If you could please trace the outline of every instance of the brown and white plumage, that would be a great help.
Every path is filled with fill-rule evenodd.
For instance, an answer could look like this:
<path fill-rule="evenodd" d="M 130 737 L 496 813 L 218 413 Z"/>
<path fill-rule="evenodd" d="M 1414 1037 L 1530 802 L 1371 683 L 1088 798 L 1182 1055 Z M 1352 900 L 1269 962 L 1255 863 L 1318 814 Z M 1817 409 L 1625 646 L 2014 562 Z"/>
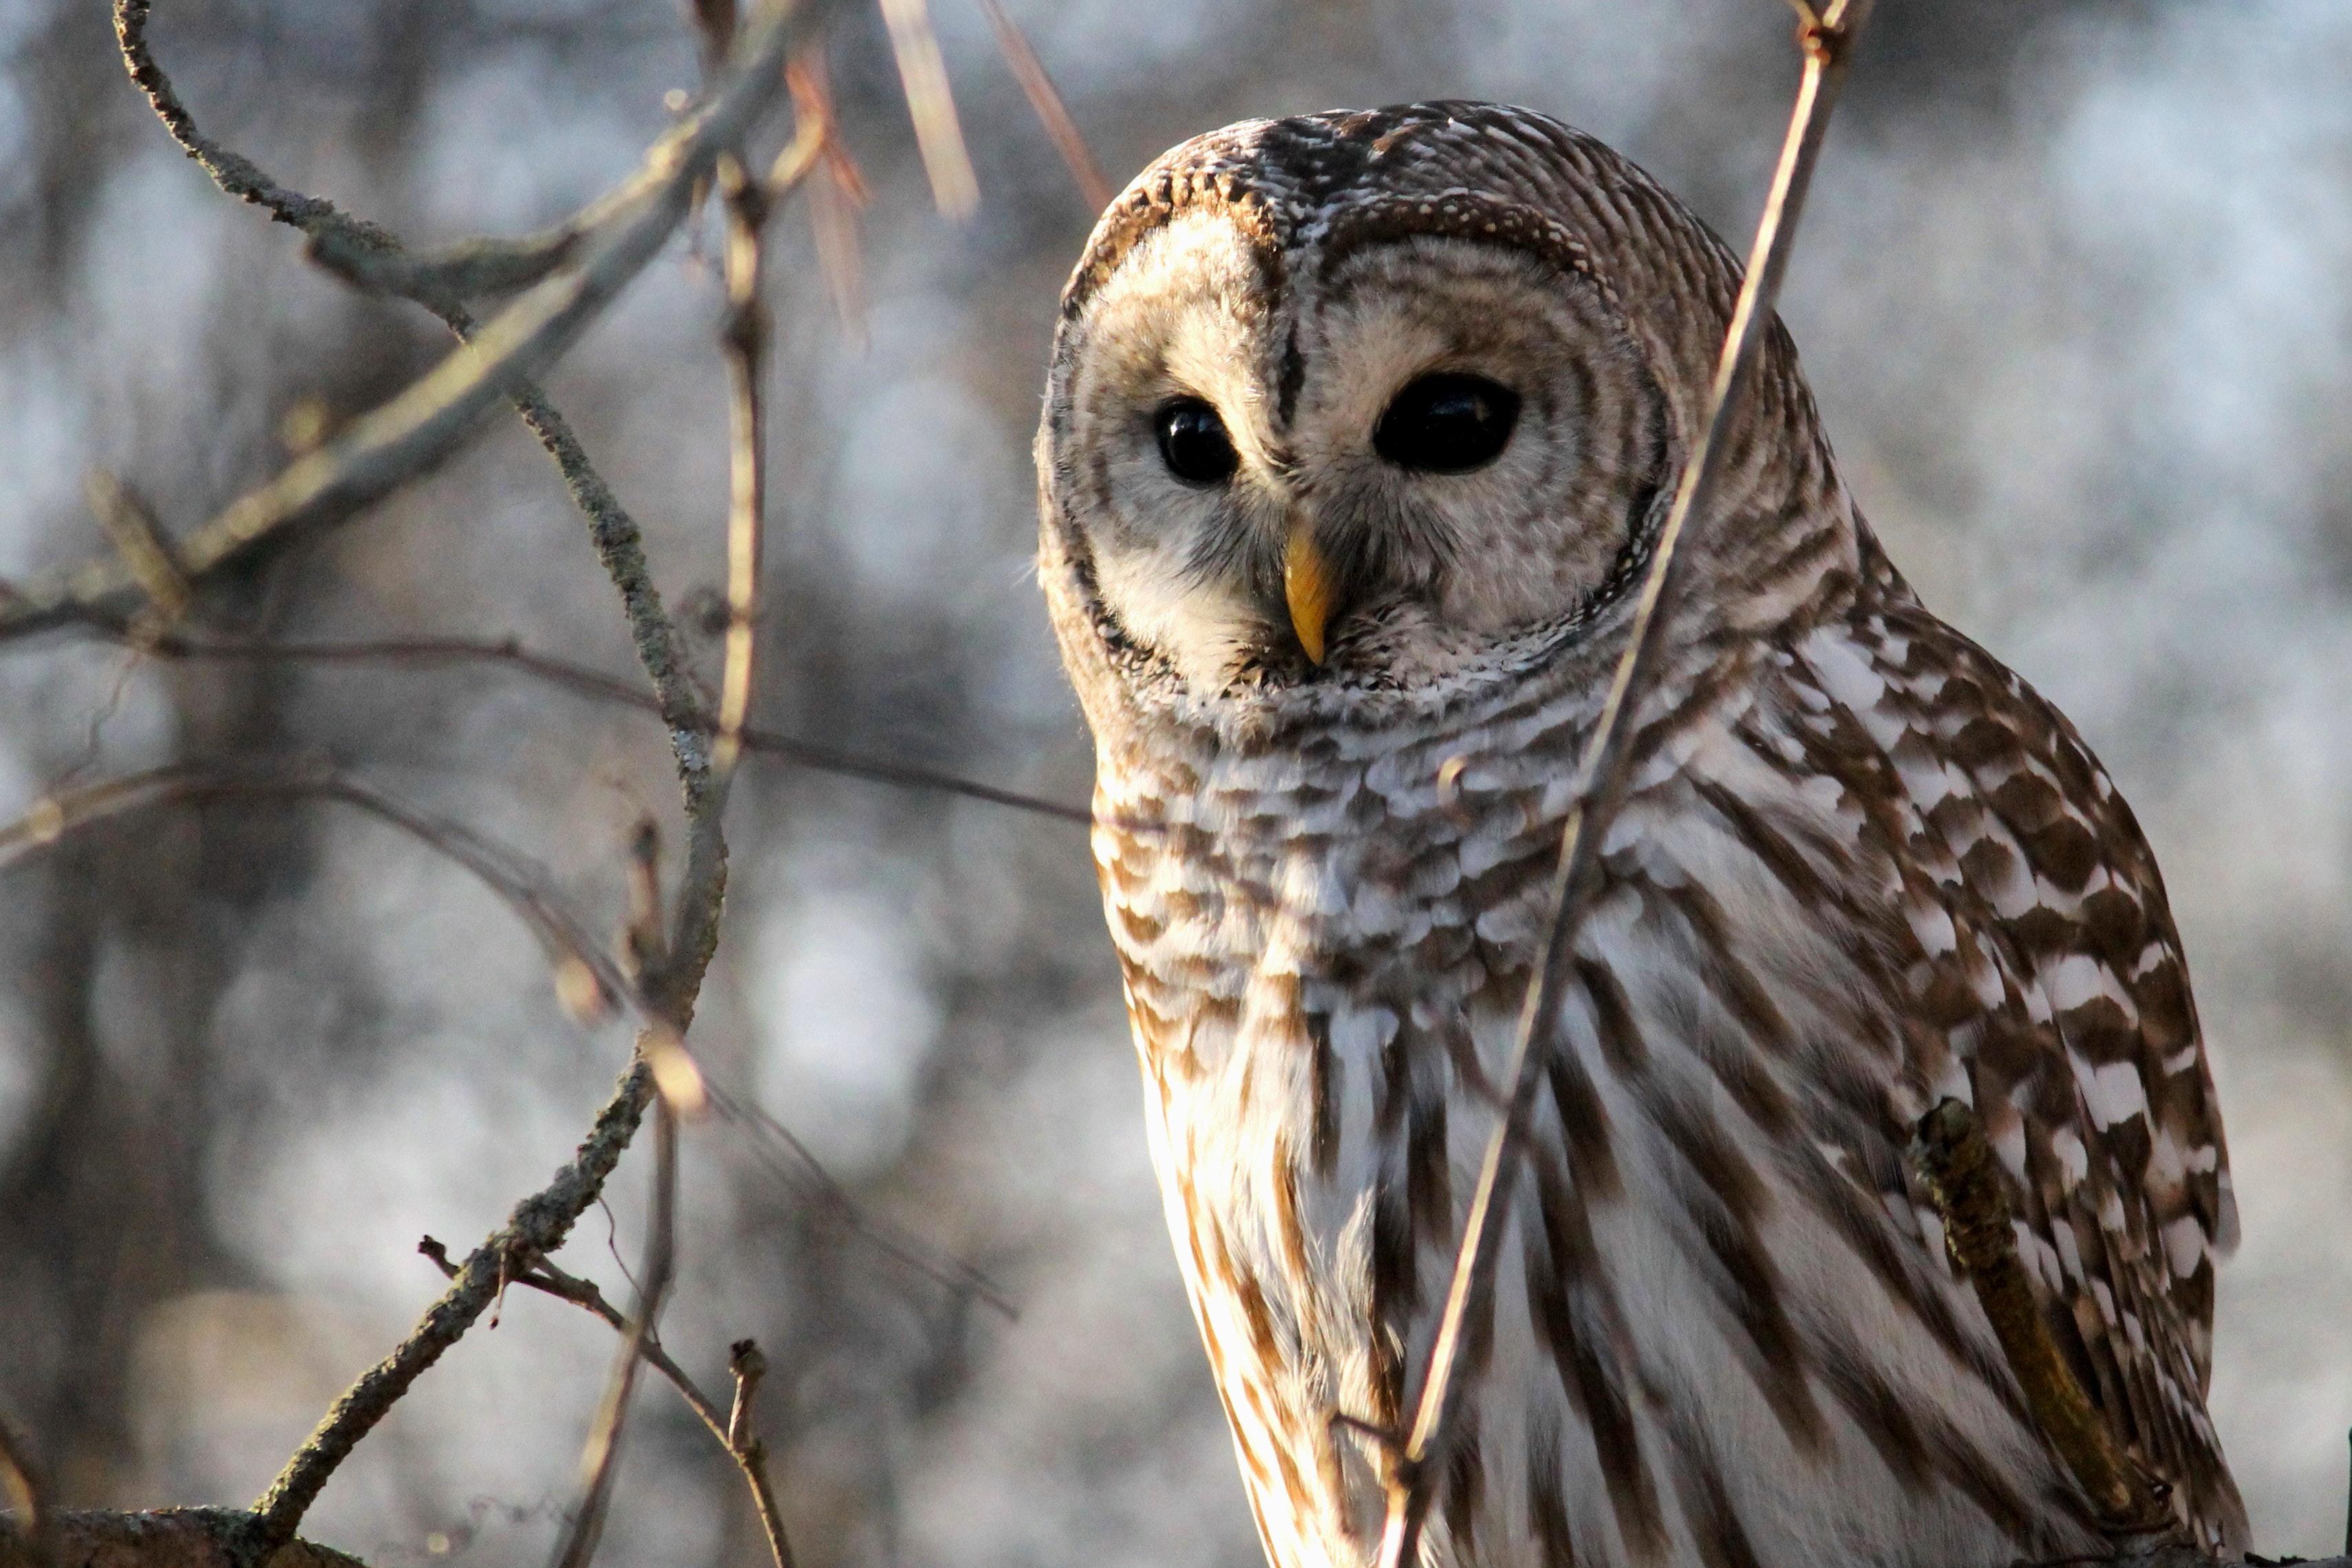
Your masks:
<path fill-rule="evenodd" d="M 1630 589 L 1696 423 L 1738 273 L 1720 244 L 1646 175 L 1589 138 L 1523 110 L 1444 103 L 1239 125 L 1182 145 L 1143 173 L 1105 216 L 1066 294 L 1041 437 L 1042 580 L 1098 748 L 1097 856 L 1145 1075 L 1148 1119 L 1173 1236 L 1269 1554 L 1285 1568 L 1367 1562 L 1380 1521 L 1376 1428 L 1397 1428 L 1421 1374 L 1544 918 L 1573 765 L 1623 639 Z M 1467 1406 L 1423 1546 L 1431 1564 L 1999 1563 L 2102 1550 L 2088 1508 L 2049 1452 L 1901 1157 L 1912 1122 L 1946 1094 L 1973 1103 L 2012 1184 L 2019 1244 L 2063 1353 L 2197 1540 L 2242 1547 L 2245 1517 L 2204 1410 L 2215 1262 L 2234 1239 L 2226 1158 L 2181 955 L 2155 863 L 2126 805 L 2066 721 L 2012 674 L 1921 607 L 1874 543 L 1837 476 L 1788 338 L 1772 329 L 1710 513 L 1694 521 L 1687 590 L 1638 725 L 1630 798 L 1612 826 L 1493 1298 L 1473 1322 Z M 1469 377 L 1517 411 L 1505 444 L 1467 466 L 1426 464 L 1383 423 L 1433 376 Z M 1230 466 L 1171 447 L 1171 419 L 1209 420 Z"/>

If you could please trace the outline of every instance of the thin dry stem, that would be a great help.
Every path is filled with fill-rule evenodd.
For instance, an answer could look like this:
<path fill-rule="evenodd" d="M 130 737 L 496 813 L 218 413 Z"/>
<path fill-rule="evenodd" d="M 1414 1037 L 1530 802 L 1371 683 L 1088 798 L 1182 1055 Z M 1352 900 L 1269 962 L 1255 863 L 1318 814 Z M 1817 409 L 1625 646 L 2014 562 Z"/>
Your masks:
<path fill-rule="evenodd" d="M 1627 786 L 1629 719 L 1645 696 L 1648 675 L 1676 601 L 1678 542 L 1713 489 L 1758 345 L 1769 322 L 1811 173 L 1855 35 L 1865 21 L 1872 0 L 1838 0 L 1801 35 L 1805 70 L 1711 388 L 1707 418 L 1689 455 L 1643 580 L 1622 656 L 1580 763 L 1555 879 L 1548 945 L 1523 1002 L 1509 1071 L 1510 1100 L 1486 1151 L 1409 1435 L 1391 1469 L 1380 1568 L 1406 1568 L 1419 1561 L 1419 1539 L 1433 1481 L 1442 1471 L 1461 1406 L 1460 1364 L 1465 1330 L 1473 1303 L 1490 1295 L 1536 1095 L 1557 1042 L 1559 989 L 1585 904 L 1597 880 L 1599 847 Z"/>
<path fill-rule="evenodd" d="M 167 659 L 307 663 L 323 664 L 404 664 L 421 665 L 484 664 L 503 666 L 591 699 L 660 714 L 659 696 L 584 665 L 531 651 L 511 637 L 493 640 L 425 637 L 301 643 L 180 632 L 143 634 L 128 620 L 92 614 L 79 618 L 73 625 L 123 643 L 144 653 Z M 1096 819 L 1087 809 L 968 779 L 942 771 L 873 758 L 749 726 L 740 737 L 745 751 L 814 770 L 912 789 L 942 792 L 1072 823 L 1089 824 Z M 716 718 L 701 714 L 686 729 L 690 738 L 715 733 Z M 1150 823 L 1126 823 L 1128 831 L 1149 831 Z"/>
<path fill-rule="evenodd" d="M 979 200 L 977 181 L 961 128 L 944 63 L 925 0 L 879 0 L 925 170 L 940 212 L 957 221 L 967 219 L 976 211 Z"/>
<path fill-rule="evenodd" d="M 930 1256 L 931 1249 L 904 1232 L 867 1215 L 801 1140 L 768 1112 L 714 1085 L 709 1093 L 718 1113 L 781 1145 L 793 1158 L 790 1167 L 777 1161 L 761 1143 L 751 1144 L 755 1158 L 788 1188 L 864 1239 L 882 1255 L 950 1291 L 980 1300 L 1011 1322 L 1019 1321 L 1019 1311 L 1002 1287 L 975 1267 L 951 1256 Z"/>
<path fill-rule="evenodd" d="M 1002 55 L 1073 177 L 1089 208 L 1097 213 L 1107 207 L 1116 193 L 1077 129 L 1053 81 L 1020 28 L 996 0 L 979 0 L 980 5 L 996 37 Z"/>
<path fill-rule="evenodd" d="M 360 778 L 315 758 L 249 760 L 175 763 L 48 795 L 14 821 L 0 824 L 0 868 L 54 844 L 66 835 L 131 811 L 174 802 L 239 799 L 268 800 L 309 800 L 352 807 L 405 833 L 467 870 L 500 898 L 537 936 L 552 959 L 578 965 L 593 977 L 605 1008 L 625 1003 L 651 1019 L 651 1002 L 548 887 L 545 876 L 522 858 L 458 823 L 423 812 Z"/>
<path fill-rule="evenodd" d="M 820 266 L 841 327 L 853 343 L 863 344 L 864 321 L 861 250 L 856 213 L 868 200 L 866 186 L 856 164 L 836 137 L 829 137 L 810 201 L 811 222 Z M 803 50 L 788 68 L 787 82 L 798 114 L 820 116 L 829 125 L 833 119 L 828 67 L 821 47 Z"/>
<path fill-rule="evenodd" d="M 766 1370 L 766 1360 L 751 1339 L 735 1342 L 730 1348 L 730 1364 L 735 1382 L 734 1393 L 727 1424 L 726 1439 L 730 1448 L 740 1450 L 751 1440 L 750 1427 L 751 1406 L 757 1385 Z"/>
<path fill-rule="evenodd" d="M 657 1097 L 654 1104 L 656 1163 L 653 1212 L 636 1298 L 600 1406 L 583 1452 L 583 1498 L 551 1561 L 556 1568 L 584 1568 L 595 1552 L 608 1510 L 636 1378 L 675 1275 L 677 1166 L 677 1118 L 668 1103 Z"/>
<path fill-rule="evenodd" d="M 618 1332 L 626 1333 L 628 1319 L 593 1281 L 569 1273 L 544 1258 L 509 1276 L 508 1284 L 526 1288 L 582 1307 Z M 667 1380 L 723 1447 L 729 1442 L 728 1416 L 667 1353 L 656 1338 L 645 1345 L 643 1358 Z M 446 1278 L 456 1278 L 459 1266 L 450 1259 L 446 1245 L 428 1234 L 419 1240 L 417 1250 L 436 1264 Z"/>
<path fill-rule="evenodd" d="M 758 1385 L 768 1365 L 755 1341 L 746 1338 L 730 1346 L 730 1369 L 736 1382 L 728 1425 L 728 1448 L 737 1461 L 751 1491 L 775 1568 L 793 1568 L 793 1555 L 766 1470 L 764 1445 L 751 1429 L 751 1403 Z"/>
<path fill-rule="evenodd" d="M 769 326 L 761 296 L 763 228 L 771 207 L 766 187 L 730 155 L 719 162 L 719 179 L 726 214 L 724 267 L 729 308 L 720 336 L 730 387 L 730 505 L 728 529 L 728 617 L 714 769 L 722 782 L 730 777 L 740 756 L 755 682 L 761 580 L 764 563 L 766 496 L 762 363 Z"/>
<path fill-rule="evenodd" d="M 127 573 L 150 601 L 152 624 L 161 626 L 173 624 L 184 617 L 191 604 L 192 588 L 171 543 L 143 499 L 114 476 L 102 470 L 92 470 L 85 480 L 86 500 L 109 538 Z"/>

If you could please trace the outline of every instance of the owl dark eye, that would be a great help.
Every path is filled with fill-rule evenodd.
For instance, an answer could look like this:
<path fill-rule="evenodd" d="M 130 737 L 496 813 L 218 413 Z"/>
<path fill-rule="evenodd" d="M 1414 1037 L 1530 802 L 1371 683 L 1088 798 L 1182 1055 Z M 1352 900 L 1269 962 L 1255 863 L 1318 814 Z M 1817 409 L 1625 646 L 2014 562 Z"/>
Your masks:
<path fill-rule="evenodd" d="M 1375 450 L 1385 459 L 1407 469 L 1440 473 L 1460 473 L 1482 466 L 1498 455 L 1508 443 L 1521 404 L 1517 393 L 1492 381 L 1465 373 L 1440 372 L 1422 376 L 1402 388 L 1381 416 L 1372 438 Z"/>
<path fill-rule="evenodd" d="M 1206 401 L 1193 397 L 1179 397 L 1162 404 L 1153 417 L 1159 447 L 1167 467 L 1178 478 L 1191 484 L 1204 486 L 1222 484 L 1235 473 L 1239 458 L 1218 413 Z"/>

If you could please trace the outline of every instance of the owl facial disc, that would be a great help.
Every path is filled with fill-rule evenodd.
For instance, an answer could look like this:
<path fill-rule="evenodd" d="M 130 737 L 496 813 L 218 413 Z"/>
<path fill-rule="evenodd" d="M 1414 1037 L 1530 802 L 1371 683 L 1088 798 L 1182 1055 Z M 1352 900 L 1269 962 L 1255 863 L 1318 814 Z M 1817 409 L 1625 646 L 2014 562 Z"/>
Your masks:
<path fill-rule="evenodd" d="M 1590 281 L 1536 249 L 1441 229 L 1414 210 L 1387 215 L 1376 230 L 1276 250 L 1237 207 L 1212 204 L 1173 213 L 1135 239 L 1065 322 L 1042 448 L 1052 528 L 1089 576 L 1090 614 L 1106 646 L 1129 650 L 1191 697 L 1258 706 L 1294 691 L 1410 690 L 1502 663 L 1584 610 L 1628 547 L 1630 512 L 1660 465 L 1655 390 L 1619 319 Z"/>

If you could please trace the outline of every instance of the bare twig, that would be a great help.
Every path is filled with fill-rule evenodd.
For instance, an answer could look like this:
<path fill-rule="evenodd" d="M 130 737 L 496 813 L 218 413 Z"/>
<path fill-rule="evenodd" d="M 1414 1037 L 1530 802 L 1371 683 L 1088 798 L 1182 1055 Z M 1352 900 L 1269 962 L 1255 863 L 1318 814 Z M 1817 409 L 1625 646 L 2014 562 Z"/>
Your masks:
<path fill-rule="evenodd" d="M 583 1498 L 551 1561 L 558 1568 L 586 1568 L 599 1543 L 614 1483 L 636 1376 L 675 1274 L 675 1221 L 677 1177 L 677 1117 L 667 1102 L 657 1098 L 654 1105 L 656 1164 L 653 1212 L 636 1298 L 603 1398 L 583 1452 Z"/>
<path fill-rule="evenodd" d="M 659 697 L 623 680 L 574 663 L 531 651 L 511 637 L 493 640 L 427 637 L 351 641 L 301 642 L 175 632 L 143 634 L 127 620 L 91 613 L 78 618 L 73 624 L 132 646 L 142 653 L 167 659 L 306 663 L 318 664 L 498 664 L 594 700 L 659 713 Z M 749 726 L 740 737 L 743 749 L 797 767 L 907 788 L 935 790 L 1056 820 L 1087 825 L 1095 817 L 1084 808 L 974 781 L 942 771 L 870 757 Z M 715 733 L 716 719 L 699 712 L 685 730 L 693 738 Z M 1149 831 L 1150 824 L 1132 823 L 1128 831 Z"/>
<path fill-rule="evenodd" d="M 302 1514 L 341 1461 L 424 1372 L 467 1330 L 497 1295 L 501 1279 L 517 1260 L 543 1257 L 560 1248 L 581 1213 L 593 1201 L 633 1136 L 653 1092 L 651 1071 L 641 1059 L 626 1069 L 575 1156 L 549 1186 L 517 1206 L 508 1220 L 468 1256 L 446 1292 L 397 1349 L 339 1398 L 317 1428 L 256 1504 L 247 1540 L 251 1563 L 262 1563 L 276 1547 L 289 1540 Z"/>
<path fill-rule="evenodd" d="M 1580 762 L 1563 835 L 1546 946 L 1523 1002 L 1509 1071 L 1510 1100 L 1486 1151 L 1411 1427 L 1388 1466 L 1386 1517 L 1379 1560 L 1381 1568 L 1408 1568 L 1419 1560 L 1419 1538 L 1433 1480 L 1442 1472 L 1460 1406 L 1459 1364 L 1471 1303 L 1489 1294 L 1538 1091 L 1556 1050 L 1561 986 L 1586 902 L 1597 879 L 1600 846 L 1627 786 L 1629 716 L 1639 708 L 1661 638 L 1676 605 L 1678 542 L 1713 489 L 1759 344 L 1769 323 L 1807 188 L 1852 48 L 1873 0 L 1834 0 L 1820 16 L 1802 7 L 1803 73 L 1787 133 L 1711 385 L 1707 416 L 1688 455 L 1642 582 L 1624 650 Z"/>
<path fill-rule="evenodd" d="M 552 958 L 586 969 L 600 992 L 603 1009 L 625 1004 L 652 1019 L 651 1003 L 579 920 L 546 888 L 546 877 L 519 855 L 456 822 L 424 813 L 365 780 L 315 758 L 175 763 L 44 797 L 14 822 L 0 823 L 0 868 L 51 845 L 70 831 L 153 805 L 227 799 L 274 800 L 303 799 L 350 806 L 392 826 L 464 867 L 499 896 L 534 934 Z"/>
<path fill-rule="evenodd" d="M 544 1258 L 509 1277 L 509 1284 L 528 1288 L 582 1307 L 618 1332 L 626 1333 L 628 1318 L 606 1298 L 593 1281 L 569 1273 Z M 647 1341 L 642 1353 L 645 1360 L 670 1382 L 722 1447 L 729 1442 L 728 1415 L 667 1353 L 656 1337 Z M 459 1266 L 450 1259 L 446 1245 L 428 1235 L 419 1240 L 417 1250 L 436 1264 L 446 1278 L 455 1279 Z"/>
<path fill-rule="evenodd" d="M 744 1474 L 770 1547 L 775 1568 L 793 1568 L 793 1559 L 766 1470 L 764 1444 L 751 1429 L 751 1406 L 756 1388 L 766 1370 L 766 1360 L 754 1341 L 746 1337 L 730 1346 L 730 1367 L 735 1379 L 735 1389 L 728 1424 L 728 1447 Z"/>
<path fill-rule="evenodd" d="M 92 470 L 86 479 L 86 498 L 133 582 L 145 594 L 152 609 L 151 622 L 159 626 L 175 623 L 186 614 L 191 600 L 191 587 L 172 546 L 145 502 L 119 478 L 102 470 Z"/>
<path fill-rule="evenodd" d="M 1098 213 L 1108 205 L 1116 193 L 1088 148 L 1049 76 L 1024 34 L 997 0 L 977 0 L 995 35 L 1002 55 L 1072 175 L 1089 208 Z"/>
<path fill-rule="evenodd" d="M 2130 1539 L 2171 1529 L 2173 1521 L 2058 1349 L 2017 1251 L 2011 1208 L 1996 1158 L 1970 1106 L 1948 1097 L 1922 1118 L 1916 1126 L 1912 1155 L 1924 1185 L 1944 1220 L 1946 1248 L 1957 1270 L 1969 1280 L 2042 1434 L 2076 1480 L 2110 1535 Z"/>
<path fill-rule="evenodd" d="M 1018 1321 L 1020 1312 L 1002 1287 L 979 1270 L 957 1258 L 927 1256 L 931 1249 L 907 1234 L 866 1214 L 850 1195 L 796 1135 L 762 1108 L 713 1084 L 709 1092 L 717 1113 L 782 1145 L 791 1157 L 790 1166 L 779 1161 L 760 1143 L 751 1145 L 756 1158 L 793 1192 L 839 1220 L 845 1229 L 863 1238 L 883 1255 L 950 1291 L 966 1293 L 988 1304 L 1010 1321 Z"/>
<path fill-rule="evenodd" d="M 869 199 L 861 172 L 837 137 L 829 135 L 810 201 L 811 222 L 820 265 L 842 327 L 854 342 L 862 340 L 864 307 L 856 211 Z M 829 73 L 822 47 L 802 50 L 787 71 L 787 82 L 797 113 L 833 123 Z"/>
<path fill-rule="evenodd" d="M 731 155 L 719 162 L 719 180 L 727 219 L 724 266 L 728 308 L 720 336 L 730 388 L 730 501 L 728 531 L 728 614 L 714 769 L 722 781 L 730 776 L 740 756 L 755 678 L 761 579 L 764 559 L 766 486 L 761 372 L 768 325 L 761 293 L 762 232 L 771 208 L 765 185 Z"/>
<path fill-rule="evenodd" d="M 962 136 L 945 67 L 925 0 L 879 0 L 925 170 L 940 213 L 960 221 L 971 217 L 980 199 L 977 182 Z"/>

